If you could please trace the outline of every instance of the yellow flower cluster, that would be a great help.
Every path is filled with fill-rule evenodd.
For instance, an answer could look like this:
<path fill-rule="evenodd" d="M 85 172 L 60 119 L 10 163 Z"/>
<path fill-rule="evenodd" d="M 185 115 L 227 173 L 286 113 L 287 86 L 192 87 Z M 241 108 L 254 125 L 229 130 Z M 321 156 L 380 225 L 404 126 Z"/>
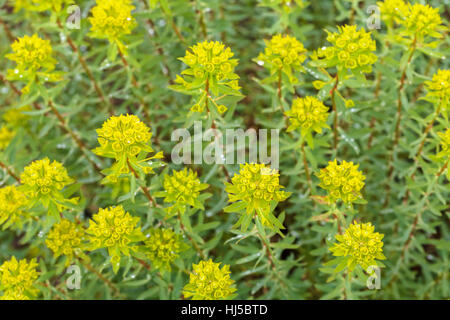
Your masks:
<path fill-rule="evenodd" d="M 131 246 L 132 243 L 144 240 L 144 236 L 141 231 L 137 226 L 140 220 L 140 217 L 132 217 L 129 213 L 124 211 L 123 207 L 121 205 L 116 207 L 109 207 L 104 209 L 100 208 L 98 213 L 94 215 L 90 222 L 89 226 L 86 232 L 88 235 L 88 239 L 91 245 L 90 250 L 94 250 L 102 248 L 107 248 L 110 256 L 114 272 L 117 272 L 120 265 L 121 252 L 129 257 L 130 249 L 135 251 L 137 247 Z"/>
<path fill-rule="evenodd" d="M 26 167 L 20 177 L 21 181 L 25 188 L 24 189 L 31 198 L 36 198 L 50 196 L 54 196 L 60 192 L 65 186 L 74 182 L 74 180 L 69 177 L 67 171 L 62 164 L 56 161 L 50 162 L 49 158 L 43 158 L 45 159 L 35 161 Z"/>
<path fill-rule="evenodd" d="M 285 115 L 289 117 L 290 124 L 287 130 L 289 132 L 301 127 L 301 132 L 303 136 L 304 136 L 312 130 L 318 133 L 322 133 L 322 128 L 330 128 L 326 123 L 329 115 L 328 110 L 329 108 L 324 105 L 321 101 L 314 97 L 310 96 L 306 96 L 305 98 L 298 98 L 294 99 L 291 109 L 285 112 Z"/>
<path fill-rule="evenodd" d="M 170 229 L 158 229 L 155 228 L 151 229 L 148 237 L 144 244 L 144 252 L 155 268 L 170 271 L 171 269 L 171 264 L 179 257 L 180 253 L 188 248 L 188 247 L 183 241 L 182 237 Z"/>
<path fill-rule="evenodd" d="M 47 81 L 55 81 L 59 79 L 59 76 L 54 76 L 49 72 L 53 71 L 57 62 L 52 56 L 52 48 L 49 40 L 41 39 L 36 33 L 31 36 L 26 35 L 22 38 L 18 38 L 11 46 L 13 53 L 6 54 L 5 57 L 17 63 L 16 69 L 9 69 L 7 77 L 10 80 L 23 80 L 32 81 L 37 75 L 41 74 L 45 77 Z"/>
<path fill-rule="evenodd" d="M 40 273 L 36 269 L 38 265 L 35 259 L 33 259 L 28 262 L 24 259 L 19 261 L 13 256 L 10 261 L 5 261 L 0 267 L 0 288 L 4 293 L 6 295 L 17 298 L 23 298 L 23 296 L 27 296 L 29 298 L 33 298 L 39 290 L 33 287 Z"/>
<path fill-rule="evenodd" d="M 24 107 L 10 109 L 5 112 L 2 117 L 5 122 L 10 126 L 14 128 L 18 127 L 22 127 L 26 124 L 30 117 L 29 115 L 22 113 L 24 112 L 31 111 L 31 107 L 29 106 L 22 106 Z"/>
<path fill-rule="evenodd" d="M 187 298 L 192 297 L 193 300 L 214 300 L 229 299 L 233 297 L 233 293 L 237 290 L 234 287 L 234 282 L 230 277 L 229 265 L 225 265 L 220 269 L 220 263 L 214 263 L 211 259 L 207 261 L 201 261 L 197 264 L 193 264 L 193 271 L 190 275 L 190 280 L 188 284 L 186 284 L 183 290 L 183 295 Z"/>
<path fill-rule="evenodd" d="M 14 8 L 14 11 L 15 13 L 20 11 L 21 9 L 30 10 L 34 7 L 32 0 L 10 0 L 11 3 Z"/>
<path fill-rule="evenodd" d="M 241 164 L 239 173 L 234 175 L 230 183 L 225 182 L 225 190 L 228 194 L 229 198 L 229 202 L 234 202 L 241 201 L 247 213 L 240 218 L 253 217 L 254 212 L 256 211 L 263 224 L 273 228 L 275 224 L 279 228 L 283 227 L 270 211 L 270 201 L 285 201 L 292 193 L 281 190 L 283 186 L 279 184 L 279 175 L 278 171 L 270 168 L 263 164 L 258 164 L 254 163 L 250 164 L 245 164 Z"/>
<path fill-rule="evenodd" d="M 98 135 L 98 140 L 100 147 L 94 149 L 93 152 L 98 155 L 115 159 L 116 163 L 113 166 L 112 174 L 109 176 L 110 182 L 117 182 L 118 175 L 125 174 L 130 172 L 130 166 L 143 171 L 145 174 L 152 173 L 154 169 L 145 162 L 154 158 L 162 158 L 161 152 L 150 158 L 145 159 L 142 161 L 137 161 L 137 156 L 143 151 L 147 153 L 154 151 L 150 145 L 150 140 L 152 135 L 149 128 L 134 115 L 128 115 L 113 116 L 103 123 L 102 128 L 96 130 Z"/>
<path fill-rule="evenodd" d="M 330 202 L 334 202 L 340 199 L 346 203 L 351 203 L 359 199 L 362 199 L 361 190 L 364 186 L 365 176 L 358 169 L 359 165 L 354 165 L 353 162 L 349 162 L 343 161 L 342 164 L 338 164 L 336 158 L 334 161 L 330 161 L 327 167 L 320 170 L 320 171 L 317 175 L 321 182 L 318 186 L 328 191 L 329 195 L 328 198 Z"/>
<path fill-rule="evenodd" d="M 108 154 L 110 158 L 120 160 L 125 157 L 133 157 L 138 155 L 143 150 L 150 152 L 153 151 L 148 146 L 151 137 L 150 128 L 145 125 L 136 115 L 128 115 L 113 116 L 103 123 L 102 128 L 96 130 L 98 134 L 98 141 L 101 146 L 94 151 L 96 154 L 107 156 L 99 153 L 103 152 Z"/>
<path fill-rule="evenodd" d="M 327 31 L 328 35 L 327 40 L 333 46 L 319 49 L 317 55 L 325 61 L 327 67 L 337 66 L 338 70 L 353 69 L 366 73 L 370 73 L 372 70 L 372 66 L 377 60 L 377 56 L 372 52 L 376 50 L 376 43 L 371 37 L 371 32 L 366 32 L 364 28 L 362 28 L 358 31 L 355 25 L 347 25 L 343 26 L 338 26 L 338 33 L 332 33 Z"/>
<path fill-rule="evenodd" d="M 231 59 L 234 55 L 230 48 L 225 46 L 223 43 L 216 41 L 205 41 L 195 45 L 190 48 L 191 51 L 187 50 L 184 58 L 178 58 L 187 65 L 190 66 L 188 70 L 183 71 L 183 74 L 192 76 L 197 80 L 213 79 L 219 82 L 223 81 L 234 80 L 240 78 L 233 72 L 238 63 L 238 59 Z"/>
<path fill-rule="evenodd" d="M 5 126 L 4 126 L 0 128 L 0 151 L 2 151 L 6 149 L 15 135 L 16 134 Z"/>
<path fill-rule="evenodd" d="M 112 43 L 116 43 L 119 47 L 120 50 L 124 51 L 125 47 L 122 45 L 121 38 L 126 35 L 131 34 L 132 30 L 136 27 L 137 23 L 131 12 L 135 9 L 130 0 L 96 0 L 97 5 L 91 9 L 92 17 L 88 18 L 92 26 L 90 36 L 96 38 L 107 39 Z"/>
<path fill-rule="evenodd" d="M 288 35 L 283 35 L 279 34 L 272 37 L 270 41 L 264 39 L 266 46 L 264 52 L 260 53 L 255 62 L 261 61 L 264 62 L 264 66 L 269 69 L 272 75 L 278 72 L 282 72 L 287 75 L 291 83 L 297 83 L 298 79 L 293 75 L 293 71 L 303 71 L 302 63 L 306 60 L 306 52 L 307 52 L 302 43 L 295 38 Z"/>
<path fill-rule="evenodd" d="M 240 87 L 238 82 L 239 76 L 233 71 L 238 63 L 238 59 L 232 59 L 234 54 L 229 47 L 225 47 L 223 43 L 216 41 L 204 41 L 193 46 L 186 50 L 185 56 L 179 59 L 189 67 L 180 74 L 183 76 L 177 75 L 175 81 L 175 85 L 170 86 L 170 89 L 197 96 L 200 88 L 202 93 L 200 98 L 191 108 L 191 112 L 203 112 L 210 99 L 212 103 L 216 108 L 218 113 L 223 114 L 228 108 L 224 105 L 219 105 L 211 98 L 211 94 L 216 96 L 222 93 L 227 95 L 242 96 L 239 91 Z"/>
<path fill-rule="evenodd" d="M 16 68 L 7 70 L 7 79 L 11 81 L 23 81 L 27 83 L 20 91 L 24 94 L 28 94 L 33 83 L 35 83 L 38 79 L 40 83 L 61 81 L 63 73 L 54 71 L 57 62 L 52 56 L 52 48 L 49 40 L 44 40 L 40 38 L 35 34 L 30 37 L 26 35 L 22 38 L 18 38 L 11 46 L 13 53 L 5 55 L 6 58 L 16 62 Z"/>
<path fill-rule="evenodd" d="M 445 70 L 439 69 L 437 73 L 433 75 L 432 81 L 426 81 L 425 83 L 429 92 L 428 91 L 427 97 L 434 97 L 440 100 L 439 103 L 442 103 L 444 108 L 446 108 L 449 106 L 450 96 L 450 70 Z"/>
<path fill-rule="evenodd" d="M 441 150 L 439 154 L 438 153 L 438 157 L 450 157 L 450 129 L 448 129 L 444 132 L 439 132 L 437 133 L 440 139 L 441 146 Z"/>
<path fill-rule="evenodd" d="M 351 272 L 357 265 L 359 265 L 366 270 L 369 266 L 376 265 L 375 259 L 383 260 L 387 258 L 383 255 L 383 244 L 382 240 L 384 235 L 374 231 L 374 227 L 371 223 L 359 224 L 356 221 L 348 227 L 343 235 L 336 235 L 336 239 L 340 242 L 334 244 L 330 249 L 334 256 L 342 256 L 347 257 L 347 266 Z"/>
<path fill-rule="evenodd" d="M 22 293 L 18 292 L 9 291 L 0 296 L 0 300 L 8 301 L 17 300 L 30 300 L 30 298 Z"/>
<path fill-rule="evenodd" d="M 54 225 L 53 225 L 49 233 L 45 242 L 48 248 L 52 250 L 56 259 L 60 256 L 67 256 L 66 265 L 70 264 L 74 258 L 80 255 L 82 251 L 83 241 L 85 236 L 85 232 L 81 225 L 78 224 L 66 219 L 64 219 Z"/>
<path fill-rule="evenodd" d="M 172 175 L 164 175 L 164 181 L 163 185 L 166 192 L 156 194 L 165 198 L 163 202 L 175 203 L 176 208 L 172 209 L 180 209 L 183 213 L 186 206 L 191 206 L 197 208 L 203 208 L 202 204 L 198 199 L 201 191 L 208 188 L 209 184 L 201 183 L 195 172 L 190 169 L 184 168 L 183 170 L 177 171 L 173 171 Z"/>
<path fill-rule="evenodd" d="M 0 225 L 6 222 L 3 228 L 6 228 L 15 223 L 19 228 L 25 222 L 25 218 L 28 217 L 28 213 L 22 209 L 28 205 L 28 201 L 25 195 L 15 186 L 7 186 L 0 189 Z"/>
<path fill-rule="evenodd" d="M 246 163 L 247 164 L 241 164 L 239 173 L 234 175 L 231 184 L 227 183 L 226 189 L 229 194 L 230 199 L 228 200 L 231 202 L 242 200 L 250 204 L 261 201 L 268 202 L 273 200 L 280 201 L 284 201 L 289 195 L 287 192 L 280 190 L 284 187 L 279 184 L 279 174 L 277 170 L 271 169 L 264 164 L 258 164 L 254 163 L 250 164 Z"/>
<path fill-rule="evenodd" d="M 433 8 L 428 5 L 417 4 L 408 4 L 408 11 L 406 15 L 406 18 L 403 23 L 406 28 L 417 36 L 422 37 L 428 36 L 440 38 L 442 36 L 438 33 L 439 27 L 442 23 L 438 8 Z"/>
<path fill-rule="evenodd" d="M 385 0 L 382 2 L 377 2 L 381 14 L 381 18 L 389 24 L 389 26 L 393 26 L 393 22 L 397 24 L 404 20 L 408 13 L 408 5 L 402 0 Z"/>
<path fill-rule="evenodd" d="M 49 10 L 57 12 L 60 12 L 65 8 L 70 5 L 75 3 L 75 1 L 73 0 L 31 0 L 33 5 L 29 6 L 25 6 L 25 9 L 40 11 L 45 11 Z"/>

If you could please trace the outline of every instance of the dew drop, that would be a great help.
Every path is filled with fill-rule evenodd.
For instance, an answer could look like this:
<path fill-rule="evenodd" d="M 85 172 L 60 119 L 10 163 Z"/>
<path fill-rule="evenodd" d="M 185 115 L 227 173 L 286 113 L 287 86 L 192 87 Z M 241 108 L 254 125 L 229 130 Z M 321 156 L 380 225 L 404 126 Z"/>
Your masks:
<path fill-rule="evenodd" d="M 105 60 L 101 63 L 100 68 L 100 69 L 104 69 L 109 68 L 111 64 L 110 63 L 108 60 Z"/>

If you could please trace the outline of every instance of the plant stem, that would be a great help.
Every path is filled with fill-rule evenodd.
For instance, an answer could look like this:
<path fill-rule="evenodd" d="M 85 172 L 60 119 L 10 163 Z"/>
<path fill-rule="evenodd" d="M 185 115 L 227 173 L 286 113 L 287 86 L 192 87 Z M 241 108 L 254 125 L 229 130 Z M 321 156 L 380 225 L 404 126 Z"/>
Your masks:
<path fill-rule="evenodd" d="M 192 244 L 194 248 L 202 259 L 204 260 L 206 259 L 206 255 L 204 253 L 193 238 L 192 238 L 186 230 L 184 225 L 182 222 L 181 215 L 179 211 L 177 217 L 180 224 L 181 231 L 187 236 L 189 240 Z"/>
<path fill-rule="evenodd" d="M 180 41 L 185 45 L 186 45 L 186 41 L 182 35 L 175 22 L 172 15 L 169 12 L 168 13 L 162 5 L 161 8 L 163 12 L 166 17 L 166 20 L 169 20 L 172 28 L 174 32 Z M 206 28 L 205 29 L 206 31 Z"/>
<path fill-rule="evenodd" d="M 157 46 L 156 44 L 158 54 L 163 57 L 163 63 L 162 61 L 163 67 L 163 72 L 167 75 L 169 79 L 172 79 L 171 72 L 171 71 L 167 63 L 165 52 L 160 44 L 158 44 Z M 158 34 L 155 27 L 155 24 L 152 19 L 148 18 L 147 17 L 146 22 L 153 32 L 154 33 L 150 36 L 158 39 Z M 146 10 L 150 10 L 150 8 L 147 0 L 142 0 L 143 3 Z"/>
<path fill-rule="evenodd" d="M 48 104 L 54 114 L 57 118 L 60 124 L 64 131 L 69 134 L 80 150 L 96 171 L 100 174 L 101 168 L 92 160 L 87 155 L 88 150 L 84 143 L 81 140 L 68 126 L 62 116 L 54 106 L 52 100 L 48 100 Z M 12 82 L 8 81 L 0 74 L 0 80 L 8 84 L 11 88 L 17 95 L 21 96 L 20 91 L 15 86 Z M 37 102 L 33 102 L 34 109 L 41 110 L 42 108 Z M 48 116 L 47 112 L 44 116 Z"/>
<path fill-rule="evenodd" d="M 281 68 L 278 72 L 278 78 L 277 91 L 278 99 L 280 104 L 280 108 L 284 115 L 285 110 L 284 109 L 283 103 L 282 90 L 282 73 Z"/>
<path fill-rule="evenodd" d="M 276 263 L 275 265 L 273 254 L 271 248 L 270 250 L 270 245 L 267 245 L 266 242 L 263 237 L 258 231 L 257 234 L 260 240 L 262 245 L 266 252 L 266 254 L 268 258 L 270 267 L 276 272 Z"/>
<path fill-rule="evenodd" d="M 19 96 L 21 96 L 21 93 L 19 89 L 11 82 L 7 80 L 4 76 L 0 74 L 0 80 L 9 86 L 14 92 L 16 94 Z"/>
<path fill-rule="evenodd" d="M 139 88 L 139 86 L 136 79 L 131 71 L 131 70 L 130 66 L 123 53 L 119 48 L 118 51 L 118 52 L 122 62 L 126 70 L 130 71 L 131 80 L 132 84 L 135 88 Z"/>
<path fill-rule="evenodd" d="M 149 271 L 151 271 L 151 269 L 150 265 L 146 262 L 140 259 L 135 257 L 135 258 L 143 267 Z"/>
<path fill-rule="evenodd" d="M 272 269 L 273 274 L 274 274 L 276 279 L 277 279 L 284 289 L 288 287 L 287 286 L 284 279 L 279 273 L 277 269 L 277 265 L 276 262 L 277 260 L 272 251 L 270 247 L 270 238 L 269 238 L 266 243 L 266 239 L 257 231 L 256 233 L 261 242 L 263 248 L 266 252 L 267 257 L 269 262 L 268 266 Z"/>
<path fill-rule="evenodd" d="M 413 98 L 412 100 L 413 102 L 417 101 L 422 90 L 424 86 L 424 82 L 423 82 L 419 84 L 413 94 Z M 428 76 L 430 72 L 431 67 L 435 65 L 436 63 L 436 59 L 431 57 L 426 67 L 424 74 L 424 76 Z"/>
<path fill-rule="evenodd" d="M 139 85 L 136 79 L 126 58 L 123 53 L 119 48 L 118 51 L 122 62 L 126 70 L 129 71 L 131 78 L 131 82 L 134 88 L 138 90 L 139 92 Z M 138 98 L 145 116 L 146 115 L 147 117 L 149 122 L 151 122 L 151 120 L 147 113 L 144 111 L 150 110 L 150 108 L 148 108 L 146 103 L 142 96 L 140 94 L 136 94 L 137 98 Z"/>
<path fill-rule="evenodd" d="M 310 193 L 311 195 L 313 191 L 312 186 L 312 181 L 311 176 L 309 170 L 306 154 L 305 150 L 304 141 L 301 146 L 301 150 L 302 154 L 303 162 L 305 173 L 308 183 L 310 191 Z"/>
<path fill-rule="evenodd" d="M 440 106 L 439 106 L 436 111 L 435 115 L 434 116 L 429 123 L 426 128 L 424 132 L 424 135 L 422 140 L 415 158 L 415 162 L 418 162 L 419 157 L 420 157 L 423 150 L 424 145 L 428 134 L 432 128 L 434 123 L 436 120 L 440 112 Z"/>
<path fill-rule="evenodd" d="M 7 165 L 0 161 L 0 167 L 2 168 L 13 178 L 20 184 L 21 183 L 20 179 Z"/>
<path fill-rule="evenodd" d="M 208 103 L 210 98 L 214 104 L 215 103 L 212 99 L 209 92 L 209 78 L 206 79 L 205 87 L 204 91 L 206 96 L 205 105 L 206 108 L 208 113 L 208 116 L 210 116 L 209 103 Z M 212 117 L 211 127 L 214 131 L 213 132 L 215 139 L 220 139 L 220 138 L 217 134 L 216 129 L 217 131 L 217 127 L 214 119 Z M 220 166 L 226 177 L 229 182 L 230 180 L 230 176 L 228 170 L 224 164 L 220 164 Z"/>
<path fill-rule="evenodd" d="M 393 150 L 397 146 L 399 141 L 400 135 L 400 127 L 402 115 L 402 110 L 403 102 L 402 104 L 401 94 L 403 90 L 406 81 L 406 74 L 408 67 L 409 66 L 416 48 L 416 38 L 413 42 L 410 55 L 406 64 L 402 72 L 399 89 L 398 88 L 397 113 L 397 118 L 395 128 L 395 132 Z"/>
<path fill-rule="evenodd" d="M 344 271 L 346 272 L 342 275 L 343 277 L 344 288 L 343 291 L 343 300 L 348 300 L 351 295 L 351 273 L 347 272 L 349 271 Z"/>
<path fill-rule="evenodd" d="M 49 283 L 48 279 L 46 282 L 42 282 L 39 284 L 46 288 L 50 290 L 51 292 L 52 290 L 53 288 L 55 291 L 59 291 L 55 289 L 57 288 L 53 286 Z M 55 292 L 55 296 L 56 300 L 63 300 L 63 299 L 59 294 Z M 50 300 L 53 300 L 53 298 L 51 294 L 50 296 Z"/>
<path fill-rule="evenodd" d="M 110 280 L 105 277 L 90 264 L 79 257 L 77 257 L 81 264 L 85 267 L 91 272 L 93 273 L 101 280 L 111 289 L 114 291 L 115 295 L 120 296 L 121 294 L 119 290 Z"/>
<path fill-rule="evenodd" d="M 88 151 L 86 146 L 74 132 L 69 128 L 61 114 L 57 110 L 54 106 L 52 101 L 50 99 L 48 102 L 49 106 L 54 114 L 57 118 L 61 126 L 65 132 L 69 134 L 80 150 L 87 159 L 91 164 L 96 171 L 100 174 L 101 168 L 92 160 L 86 155 Z M 15 86 L 12 82 L 8 81 L 0 74 L 0 80 L 8 84 L 11 88 L 17 95 L 21 96 L 20 91 Z M 34 109 L 41 110 L 42 108 L 37 102 L 33 102 Z M 47 112 L 44 116 L 48 116 Z"/>
<path fill-rule="evenodd" d="M 449 163 L 449 161 L 448 159 L 441 169 L 436 175 L 438 177 L 440 177 L 447 168 Z"/>
<path fill-rule="evenodd" d="M 8 26 L 4 21 L 0 19 L 0 24 L 2 24 L 6 35 L 8 39 L 10 42 L 14 42 L 15 38 L 12 33 Z"/>
<path fill-rule="evenodd" d="M 416 233 L 418 223 L 420 218 L 427 208 L 427 204 L 424 204 L 419 212 L 415 216 L 408 235 L 407 239 L 402 247 L 401 254 L 396 264 L 394 271 L 394 275 L 388 283 L 387 287 L 390 287 L 395 281 L 398 277 L 398 270 L 405 257 L 406 253 L 408 250 L 414 236 L 415 231 Z M 447 167 L 450 160 L 447 160 L 440 170 L 436 174 L 434 179 L 431 183 L 427 191 L 423 196 L 424 201 L 428 204 L 428 199 L 429 195 L 433 192 L 434 187 L 440 177 Z"/>
<path fill-rule="evenodd" d="M 330 94 L 331 94 L 332 106 L 334 114 L 334 126 L 333 130 L 334 136 L 334 142 L 333 147 L 337 155 L 338 137 L 338 113 L 335 98 L 335 93 L 337 89 L 339 82 L 338 74 L 337 76 L 336 74 L 334 87 L 332 88 Z"/>
<path fill-rule="evenodd" d="M 88 66 L 80 51 L 71 38 L 69 34 L 65 33 L 64 27 L 61 23 L 59 17 L 57 20 L 57 24 L 60 29 L 64 34 L 71 49 L 77 54 L 78 58 L 79 61 L 85 71 L 101 101 L 106 104 L 106 107 L 111 116 L 113 113 L 110 107 L 110 101 L 107 100 L 104 95 L 102 90 L 101 89 L 92 72 Z"/>
<path fill-rule="evenodd" d="M 87 149 L 86 147 L 79 137 L 69 128 L 64 119 L 57 109 L 55 107 L 52 100 L 48 100 L 48 105 L 59 121 L 60 125 L 66 133 L 68 133 L 88 160 L 92 165 L 96 171 L 100 173 L 101 170 L 99 166 L 92 160 L 87 155 Z"/>
<path fill-rule="evenodd" d="M 197 9 L 197 13 L 199 13 L 199 22 L 201 29 L 203 37 L 206 41 L 207 37 L 207 32 L 206 25 L 203 12 L 199 9 Z"/>
<path fill-rule="evenodd" d="M 412 181 L 414 181 L 417 168 L 419 167 L 419 163 L 420 157 L 421 156 L 426 139 L 433 126 L 433 125 L 437 118 L 440 112 L 440 104 L 437 108 L 434 116 L 429 123 L 425 129 L 422 140 L 419 146 L 419 148 L 415 156 L 414 161 L 413 169 L 412 173 L 410 177 Z M 410 189 L 407 189 L 405 195 L 403 199 L 403 203 L 407 203 L 410 193 Z"/>
<path fill-rule="evenodd" d="M 369 126 L 370 130 L 370 134 L 367 145 L 367 147 L 370 151 L 372 145 L 373 139 L 375 135 L 375 130 L 374 130 L 377 120 L 378 119 L 374 116 L 373 116 L 370 122 Z M 381 87 L 382 73 L 380 72 L 378 72 L 377 78 L 377 82 L 374 95 L 376 100 L 377 98 L 378 100 Z"/>
<path fill-rule="evenodd" d="M 389 202 L 391 186 L 390 188 L 390 182 L 392 179 L 394 171 L 394 164 L 393 164 L 397 146 L 398 146 L 400 137 L 400 127 L 401 123 L 403 102 L 402 101 L 402 92 L 405 85 L 406 75 L 409 66 L 412 60 L 414 53 L 416 49 L 417 41 L 417 36 L 415 36 L 410 49 L 410 54 L 408 60 L 403 69 L 401 74 L 400 83 L 398 90 L 397 109 L 396 119 L 395 130 L 394 138 L 391 151 L 388 160 L 388 176 L 386 188 L 386 196 L 384 204 L 386 208 Z"/>
<path fill-rule="evenodd" d="M 150 192 L 146 186 L 140 186 L 140 187 L 144 194 L 152 205 L 153 207 L 157 207 L 158 206 L 155 200 L 151 195 Z M 137 173 L 131 165 L 127 159 L 127 163 L 130 170 L 132 172 L 136 179 L 139 179 L 139 175 Z"/>

